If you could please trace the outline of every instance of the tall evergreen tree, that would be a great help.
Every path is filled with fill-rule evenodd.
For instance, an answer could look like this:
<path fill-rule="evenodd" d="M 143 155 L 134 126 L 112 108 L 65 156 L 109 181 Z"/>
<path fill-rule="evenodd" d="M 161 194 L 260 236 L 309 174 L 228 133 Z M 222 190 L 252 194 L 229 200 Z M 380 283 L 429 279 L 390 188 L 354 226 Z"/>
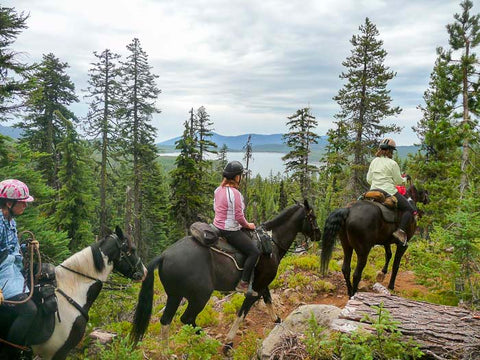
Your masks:
<path fill-rule="evenodd" d="M 292 150 L 282 157 L 282 161 L 286 161 L 286 168 L 287 172 L 292 172 L 292 177 L 300 182 L 300 189 L 302 197 L 306 198 L 310 190 L 310 181 L 311 175 L 317 171 L 317 167 L 309 163 L 309 159 L 312 144 L 317 144 L 319 136 L 313 131 L 318 124 L 315 118 L 310 112 L 310 108 L 302 108 L 292 115 L 288 117 L 287 125 L 289 129 L 288 133 L 283 135 L 283 138 Z"/>
<path fill-rule="evenodd" d="M 211 139 L 213 135 L 213 123 L 210 119 L 210 116 L 207 112 L 204 106 L 197 109 L 195 118 L 196 118 L 197 129 L 196 130 L 198 143 L 199 153 L 201 161 L 206 161 L 206 153 L 216 154 L 216 150 L 217 144 L 213 141 Z"/>
<path fill-rule="evenodd" d="M 151 123 L 153 114 L 161 111 L 155 107 L 156 100 L 161 91 L 157 86 L 155 80 L 158 76 L 150 72 L 152 68 L 148 62 L 148 55 L 142 50 L 139 39 L 135 38 L 127 47 L 129 53 L 125 62 L 122 62 L 123 82 L 123 99 L 120 107 L 121 121 L 121 133 L 125 142 L 124 148 L 127 154 L 132 157 L 133 173 L 133 200 L 134 204 L 133 235 L 142 254 L 145 250 L 142 241 L 141 217 L 142 211 L 141 194 L 145 172 L 151 168 L 153 162 L 157 156 L 157 149 L 154 143 L 156 136 L 156 130 Z"/>
<path fill-rule="evenodd" d="M 172 212 L 182 234 L 186 234 L 191 223 L 198 220 L 198 216 L 201 214 L 204 207 L 201 177 L 202 178 L 196 159 L 198 159 L 198 150 L 196 147 L 195 139 L 191 136 L 190 124 L 187 120 L 184 125 L 185 127 L 183 135 L 176 143 L 176 149 L 180 150 L 180 153 L 176 159 L 175 163 L 176 167 L 171 173 L 172 182 L 171 183 L 171 196 Z"/>
<path fill-rule="evenodd" d="M 119 79 L 121 72 L 116 63 L 120 56 L 107 49 L 100 54 L 94 52 L 97 61 L 89 71 L 88 89 L 88 93 L 85 97 L 90 99 L 89 110 L 86 121 L 84 125 L 87 135 L 95 139 L 95 149 L 101 154 L 100 165 L 100 179 L 99 236 L 103 237 L 107 234 L 108 220 L 107 215 L 109 211 L 107 207 L 107 182 L 108 166 L 114 155 L 118 150 L 118 130 L 117 115 L 121 92 L 121 87 L 119 83 Z"/>
<path fill-rule="evenodd" d="M 248 204 L 248 184 L 250 176 L 251 176 L 250 163 L 253 157 L 253 150 L 251 140 L 251 134 L 249 134 L 247 140 L 246 144 L 243 147 L 243 151 L 244 149 L 245 153 L 243 158 L 245 162 L 245 180 L 243 183 L 244 192 L 245 196 L 245 206 L 249 205 Z"/>
<path fill-rule="evenodd" d="M 46 184 L 41 172 L 37 170 L 37 163 L 41 157 L 38 153 L 32 150 L 28 144 L 13 142 L 9 142 L 6 149 L 8 161 L 0 167 L 0 179 L 13 178 L 18 179 L 27 184 L 35 200 L 17 221 L 18 231 L 28 230 L 34 233 L 36 238 L 39 242 L 43 260 L 47 259 L 53 262 L 60 262 L 71 254 L 68 247 L 69 241 L 68 234 L 64 231 L 59 231 L 51 221 L 49 214 L 50 204 L 55 197 L 56 191 Z"/>
<path fill-rule="evenodd" d="M 27 114 L 19 125 L 24 131 L 23 141 L 29 142 L 32 149 L 48 154 L 39 163 L 39 169 L 44 172 L 48 185 L 58 190 L 61 186 L 58 180 L 58 171 L 60 159 L 57 149 L 59 142 L 63 139 L 63 135 L 66 131 L 65 124 L 55 113 L 57 110 L 64 118 L 75 120 L 75 116 L 68 108 L 69 105 L 78 101 L 75 91 L 74 85 L 66 71 L 68 64 L 62 62 L 51 53 L 43 56 L 41 63 L 34 73 L 38 83 L 36 89 L 31 92 L 27 104 Z"/>
<path fill-rule="evenodd" d="M 455 22 L 446 26 L 449 34 L 449 43 L 453 51 L 460 54 L 459 60 L 449 57 L 450 62 L 455 62 L 457 71 L 458 81 L 461 85 L 461 119 L 460 128 L 462 139 L 461 174 L 460 187 L 461 197 L 469 185 L 469 174 L 472 170 L 470 155 L 470 149 L 473 143 L 478 142 L 478 118 L 479 100 L 478 96 L 479 84 L 480 63 L 476 55 L 473 51 L 480 43 L 480 14 L 475 15 L 471 15 L 473 4 L 471 0 L 465 0 L 460 4 L 463 13 L 454 15 Z"/>
<path fill-rule="evenodd" d="M 227 156 L 228 148 L 226 144 L 223 144 L 220 149 L 218 153 L 217 162 L 218 163 L 217 170 L 220 174 L 221 173 L 227 164 L 228 162 Z"/>
<path fill-rule="evenodd" d="M 9 114 L 13 111 L 19 108 L 22 104 L 21 99 L 25 98 L 33 83 L 29 76 L 29 72 L 33 67 L 19 61 L 16 52 L 10 48 L 10 47 L 22 31 L 27 28 L 26 22 L 29 16 L 22 12 L 18 13 L 12 8 L 0 6 L 0 121 L 5 121 Z"/>
<path fill-rule="evenodd" d="M 350 41 L 353 47 L 351 54 L 342 64 L 347 70 L 340 75 L 340 79 L 345 79 L 346 83 L 334 98 L 342 109 L 335 117 L 346 125 L 348 130 L 348 153 L 353 155 L 352 172 L 349 187 L 353 194 L 357 194 L 365 188 L 365 177 L 367 170 L 367 157 L 385 134 L 400 131 L 399 127 L 395 125 L 381 125 L 382 121 L 391 116 L 398 115 L 402 110 L 398 107 L 391 107 L 392 100 L 387 89 L 387 82 L 394 78 L 396 74 L 383 64 L 387 53 L 382 47 L 384 42 L 378 39 L 379 33 L 376 27 L 367 17 L 365 23 L 359 27 L 360 35 L 354 35 Z"/>
<path fill-rule="evenodd" d="M 66 132 L 64 137 L 58 146 L 58 151 L 61 155 L 61 159 L 58 176 L 62 185 L 59 191 L 58 200 L 54 202 L 56 210 L 50 219 L 56 226 L 59 231 L 66 231 L 70 240 L 69 248 L 72 252 L 76 252 L 91 243 L 94 238 L 91 223 L 94 208 L 93 195 L 94 186 L 92 161 L 90 159 L 90 150 L 85 142 L 79 139 L 78 135 L 74 128 L 72 123 L 66 119 L 57 111 L 55 115 L 59 117 L 61 121 L 65 123 Z"/>

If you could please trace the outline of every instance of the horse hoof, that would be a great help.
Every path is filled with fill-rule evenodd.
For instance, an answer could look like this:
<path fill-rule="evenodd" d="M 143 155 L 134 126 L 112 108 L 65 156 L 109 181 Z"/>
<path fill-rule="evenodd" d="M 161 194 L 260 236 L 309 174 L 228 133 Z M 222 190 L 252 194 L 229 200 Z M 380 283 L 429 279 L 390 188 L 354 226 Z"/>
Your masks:
<path fill-rule="evenodd" d="M 376 278 L 376 282 L 382 283 L 384 281 L 385 277 L 385 273 L 384 273 L 381 271 L 377 271 Z"/>
<path fill-rule="evenodd" d="M 277 316 L 276 320 L 275 321 L 276 324 L 280 324 L 282 322 L 281 318 Z"/>
<path fill-rule="evenodd" d="M 233 342 L 228 342 L 230 343 L 226 343 L 223 347 L 223 353 L 224 355 L 228 355 L 233 349 Z"/>

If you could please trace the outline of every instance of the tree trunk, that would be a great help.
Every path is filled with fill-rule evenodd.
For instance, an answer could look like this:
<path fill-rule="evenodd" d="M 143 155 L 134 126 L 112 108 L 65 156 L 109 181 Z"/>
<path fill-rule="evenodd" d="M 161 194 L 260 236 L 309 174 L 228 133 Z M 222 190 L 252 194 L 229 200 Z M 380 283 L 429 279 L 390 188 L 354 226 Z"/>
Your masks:
<path fill-rule="evenodd" d="M 480 316 L 476 315 L 464 308 L 432 304 L 424 302 L 411 300 L 396 296 L 390 295 L 360 292 L 355 295 L 354 299 L 350 299 L 338 318 L 332 322 L 332 329 L 348 333 L 361 326 L 368 331 L 373 330 L 370 323 L 360 321 L 366 315 L 374 318 L 377 311 L 371 306 L 379 306 L 383 301 L 383 306 L 391 315 L 394 320 L 399 322 L 398 327 L 402 334 L 411 338 L 419 344 L 421 349 L 429 358 L 438 359 L 480 359 Z"/>

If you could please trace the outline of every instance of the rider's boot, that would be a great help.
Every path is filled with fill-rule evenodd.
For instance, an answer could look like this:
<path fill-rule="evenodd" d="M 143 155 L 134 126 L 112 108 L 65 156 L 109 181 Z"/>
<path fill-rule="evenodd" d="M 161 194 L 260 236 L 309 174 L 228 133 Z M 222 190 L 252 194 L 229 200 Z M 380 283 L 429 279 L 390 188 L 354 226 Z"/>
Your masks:
<path fill-rule="evenodd" d="M 403 230 L 399 228 L 399 229 L 396 230 L 392 235 L 401 242 L 403 246 L 407 246 L 407 235 L 404 230 Z"/>
<path fill-rule="evenodd" d="M 235 289 L 237 291 L 253 296 L 258 296 L 258 294 L 257 292 L 253 290 L 249 291 L 249 282 L 242 280 L 240 280 Z"/>

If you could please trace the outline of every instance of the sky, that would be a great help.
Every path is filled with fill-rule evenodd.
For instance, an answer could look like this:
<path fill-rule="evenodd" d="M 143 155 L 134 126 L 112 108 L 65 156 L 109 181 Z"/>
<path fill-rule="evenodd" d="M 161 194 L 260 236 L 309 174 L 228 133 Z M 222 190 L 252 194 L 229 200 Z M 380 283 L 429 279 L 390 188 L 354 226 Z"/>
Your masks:
<path fill-rule="evenodd" d="M 460 1 L 438 0 L 189 0 L 3 0 L 1 5 L 29 13 L 28 28 L 21 33 L 12 47 L 24 63 L 40 62 L 43 54 L 51 53 L 70 66 L 66 71 L 73 81 L 81 102 L 70 107 L 79 118 L 86 115 L 88 106 L 84 91 L 87 87 L 88 71 L 96 60 L 93 53 L 108 49 L 126 57 L 126 47 L 136 36 L 147 55 L 154 74 L 158 75 L 157 84 L 161 91 L 156 105 L 162 112 L 153 116 L 152 123 L 158 130 L 157 142 L 181 135 L 190 110 L 204 106 L 217 133 L 230 136 L 248 133 L 270 134 L 287 132 L 287 117 L 308 106 L 318 122 L 317 135 L 325 135 L 328 129 L 333 128 L 334 115 L 341 110 L 333 98 L 345 83 L 338 77 L 345 69 L 342 64 L 350 54 L 352 47 L 350 41 L 368 17 L 377 28 L 387 54 L 385 64 L 398 75 L 388 83 L 393 105 L 404 109 L 400 115 L 387 121 L 403 127 L 402 133 L 393 135 L 398 145 L 411 145 L 420 141 L 412 129 L 422 116 L 417 106 L 423 105 L 423 93 L 427 89 L 438 46 L 448 47 L 446 25 L 454 21 L 453 14 L 461 12 Z M 474 6 L 473 13 L 480 13 L 480 7 Z"/>

